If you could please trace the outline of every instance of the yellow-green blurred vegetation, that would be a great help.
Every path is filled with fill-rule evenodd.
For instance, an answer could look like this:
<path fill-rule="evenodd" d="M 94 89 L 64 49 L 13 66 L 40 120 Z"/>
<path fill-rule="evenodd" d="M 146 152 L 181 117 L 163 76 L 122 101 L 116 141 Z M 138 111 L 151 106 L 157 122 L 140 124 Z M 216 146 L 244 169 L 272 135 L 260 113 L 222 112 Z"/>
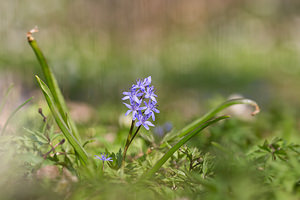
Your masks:
<path fill-rule="evenodd" d="M 233 93 L 239 93 L 266 103 L 275 99 L 282 100 L 297 104 L 300 95 L 298 86 L 300 73 L 299 47 L 300 43 L 299 34 L 300 19 L 299 15 L 300 3 L 292 0 L 250 0 L 246 1 L 232 0 L 195 0 L 181 1 L 177 0 L 157 1 L 78 1 L 57 0 L 49 1 L 28 0 L 20 1 L 2 1 L 0 9 L 0 62 L 1 76 L 11 71 L 25 89 L 36 87 L 33 75 L 41 71 L 25 39 L 25 33 L 37 24 L 40 30 L 36 36 L 67 97 L 76 100 L 81 100 L 97 104 L 109 101 L 119 101 L 120 93 L 131 80 L 149 75 L 159 84 L 160 95 L 166 97 L 183 97 L 200 98 L 218 94 L 227 96 Z"/>

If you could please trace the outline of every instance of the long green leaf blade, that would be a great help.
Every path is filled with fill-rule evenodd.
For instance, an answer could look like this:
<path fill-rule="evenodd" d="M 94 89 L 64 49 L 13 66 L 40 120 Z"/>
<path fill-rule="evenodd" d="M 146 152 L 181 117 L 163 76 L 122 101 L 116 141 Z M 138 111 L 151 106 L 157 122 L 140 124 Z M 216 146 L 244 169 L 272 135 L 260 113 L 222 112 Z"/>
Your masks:
<path fill-rule="evenodd" d="M 80 144 L 80 142 L 76 139 L 72 133 L 72 131 L 67 125 L 58 111 L 58 110 L 51 94 L 51 92 L 50 90 L 44 82 L 37 76 L 36 77 L 40 87 L 42 90 L 49 107 L 54 117 L 57 124 L 61 130 L 64 135 L 72 146 L 77 154 L 80 160 L 83 164 L 86 164 L 88 159 L 88 154 Z"/>
<path fill-rule="evenodd" d="M 257 114 L 260 110 L 256 102 L 249 99 L 239 98 L 237 99 L 233 99 L 226 101 L 217 107 L 213 109 L 207 113 L 202 117 L 197 119 L 179 131 L 177 135 L 180 137 L 182 137 L 184 136 L 193 130 L 201 124 L 213 118 L 216 114 L 230 106 L 237 104 L 247 104 L 253 106 L 254 106 L 255 110 L 251 113 L 253 116 Z"/>
<path fill-rule="evenodd" d="M 222 116 L 214 119 L 201 124 L 201 126 L 196 129 L 189 134 L 188 134 L 184 137 L 170 149 L 169 150 L 151 169 L 141 176 L 141 180 L 151 178 L 162 166 L 179 148 L 187 142 L 198 133 L 200 132 L 207 127 L 219 121 L 230 117 L 228 116 Z"/>
<path fill-rule="evenodd" d="M 69 117 L 69 114 L 64 98 L 58 85 L 57 81 L 48 64 L 44 55 L 43 54 L 36 41 L 32 36 L 32 33 L 37 32 L 37 28 L 36 28 L 34 29 L 33 29 L 27 33 L 27 37 L 28 41 L 34 52 L 41 66 L 46 82 L 53 97 L 53 99 L 57 108 L 65 123 L 67 124 L 67 114 Z M 71 128 L 73 133 L 76 138 L 80 141 L 81 139 L 76 126 L 74 122 L 70 119 L 69 118 Z"/>

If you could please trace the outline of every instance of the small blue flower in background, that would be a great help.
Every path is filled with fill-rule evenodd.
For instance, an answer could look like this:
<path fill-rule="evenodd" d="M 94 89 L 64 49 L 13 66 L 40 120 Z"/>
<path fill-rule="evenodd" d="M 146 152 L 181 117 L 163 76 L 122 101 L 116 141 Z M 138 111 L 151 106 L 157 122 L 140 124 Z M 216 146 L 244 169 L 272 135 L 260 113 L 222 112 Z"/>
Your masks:
<path fill-rule="evenodd" d="M 132 113 L 132 117 L 133 121 L 138 120 L 136 124 L 137 128 L 138 127 L 142 125 L 148 130 L 149 130 L 149 126 L 154 126 L 153 122 L 148 121 L 151 117 L 154 122 L 155 120 L 155 113 L 159 113 L 160 111 L 156 108 L 157 106 L 157 102 L 156 97 L 158 96 L 154 93 L 155 91 L 154 86 L 150 86 L 151 82 L 151 76 L 141 80 L 137 80 L 136 82 L 137 83 L 132 85 L 129 92 L 123 92 L 123 95 L 126 95 L 121 99 L 124 100 L 129 100 L 130 104 L 124 103 L 123 103 L 129 110 L 125 113 L 126 116 Z M 149 101 L 144 101 L 147 100 Z"/>
<path fill-rule="evenodd" d="M 162 126 L 159 126 L 155 127 L 153 132 L 155 136 L 162 138 L 165 134 L 164 128 Z"/>
<path fill-rule="evenodd" d="M 173 126 L 171 123 L 168 122 L 164 124 L 165 125 L 155 127 L 155 128 L 153 132 L 156 137 L 163 138 L 166 134 L 172 130 Z"/>
<path fill-rule="evenodd" d="M 164 125 L 164 128 L 167 134 L 169 132 L 172 130 L 173 126 L 170 122 L 166 122 Z"/>
<path fill-rule="evenodd" d="M 113 161 L 111 157 L 107 157 L 107 155 L 103 154 L 101 154 L 101 157 L 100 157 L 96 155 L 95 154 L 96 159 L 99 159 L 103 161 L 103 162 L 106 161 Z"/>
<path fill-rule="evenodd" d="M 102 167 L 103 172 L 104 170 L 104 163 L 105 161 L 109 161 L 111 162 L 114 160 L 110 157 L 107 157 L 107 155 L 103 153 L 103 155 L 102 153 L 100 158 L 99 156 L 95 155 L 96 159 L 102 160 L 103 164 Z"/>

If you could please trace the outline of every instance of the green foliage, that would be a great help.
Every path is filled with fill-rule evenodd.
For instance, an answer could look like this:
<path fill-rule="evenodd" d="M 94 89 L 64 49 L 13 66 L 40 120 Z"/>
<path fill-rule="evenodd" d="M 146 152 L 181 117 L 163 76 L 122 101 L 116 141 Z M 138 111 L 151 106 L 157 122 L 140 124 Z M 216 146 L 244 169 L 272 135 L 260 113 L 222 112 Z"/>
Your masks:
<path fill-rule="evenodd" d="M 101 162 L 92 158 L 86 167 L 76 165 L 77 160 L 71 145 L 66 142 L 59 144 L 65 137 L 61 132 L 57 132 L 54 119 L 49 115 L 46 122 L 40 121 L 39 130 L 24 129 L 22 136 L 16 137 L 1 136 L 0 142 L 1 146 L 1 151 L 11 158 L 2 159 L 5 164 L 9 160 L 18 161 L 26 178 L 21 180 L 17 179 L 18 176 L 11 176 L 18 182 L 26 182 L 28 191 L 45 191 L 41 193 L 33 192 L 23 194 L 28 197 L 33 194 L 37 197 L 43 197 L 47 192 L 55 194 L 48 199 L 60 198 L 75 199 L 119 199 L 121 195 L 123 199 L 229 199 L 297 199 L 300 194 L 299 184 L 300 170 L 300 162 L 299 158 L 300 148 L 299 144 L 291 143 L 283 138 L 267 138 L 269 139 L 250 137 L 243 133 L 248 125 L 261 130 L 261 124 L 254 122 L 243 122 L 236 119 L 234 123 L 230 120 L 225 121 L 207 130 L 203 135 L 195 136 L 176 151 L 170 157 L 156 173 L 153 179 L 149 180 L 138 181 L 143 174 L 152 168 L 172 147 L 164 144 L 175 144 L 183 138 L 177 138 L 165 136 L 159 146 L 152 137 L 138 137 L 133 144 L 128 161 L 124 168 L 121 167 L 122 157 L 121 143 L 117 140 L 111 145 L 115 150 L 118 146 L 120 151 L 112 152 L 100 143 L 96 144 L 98 139 L 85 145 L 86 150 L 92 154 L 107 153 L 115 161 L 104 164 L 104 170 Z M 39 170 L 49 166 L 57 166 L 60 172 L 59 176 L 54 179 L 44 177 L 42 182 L 37 177 Z M 237 138 L 242 141 L 246 139 L 251 141 L 246 145 L 236 145 L 231 142 Z M 206 144 L 201 148 L 193 144 L 201 143 L 205 136 L 210 148 L 206 148 Z M 65 171 L 66 169 L 79 180 L 75 181 L 66 178 Z M 11 194 L 20 187 L 12 188 L 2 187 Z M 6 150 L 12 144 L 15 150 L 12 154 Z M 96 136 L 103 137 L 105 132 Z M 232 134 L 231 130 L 239 130 Z M 51 149 L 57 144 L 55 151 Z M 42 184 L 34 184 L 37 180 Z M 125 141 L 126 133 L 119 132 L 124 135 Z M 269 131 L 276 131 L 276 128 Z"/>
<path fill-rule="evenodd" d="M 70 143 L 74 149 L 75 152 L 78 157 L 83 164 L 87 164 L 88 156 L 87 152 L 84 149 L 74 135 L 73 135 L 70 123 L 66 124 L 59 112 L 53 99 L 53 97 L 49 89 L 46 84 L 39 79 L 40 78 L 36 76 L 38 82 L 44 94 L 45 98 L 52 113 L 57 124 L 61 130 L 64 135 Z M 68 119 L 67 117 L 67 122 L 69 122 Z"/>
<path fill-rule="evenodd" d="M 57 108 L 57 109 L 65 123 L 67 124 L 69 123 L 75 138 L 80 142 L 81 139 L 76 126 L 72 119 L 68 119 L 69 113 L 64 99 L 55 77 L 52 72 L 51 68 L 49 67 L 47 62 L 44 56 L 35 39 L 33 38 L 32 33 L 38 32 L 38 28 L 35 28 L 28 32 L 27 37 L 29 43 L 33 50 L 42 69 L 42 70 L 50 91 L 53 97 L 53 100 Z"/>
<path fill-rule="evenodd" d="M 200 127 L 196 129 L 189 134 L 184 137 L 177 143 L 167 152 L 165 154 L 153 167 L 152 169 L 148 171 L 145 175 L 142 176 L 142 179 L 149 178 L 154 175 L 167 160 L 182 146 L 191 139 L 198 133 L 207 127 L 223 119 L 230 118 L 227 116 L 222 116 L 224 117 L 219 117 L 215 119 L 208 121 L 207 121 L 200 125 Z"/>
<path fill-rule="evenodd" d="M 206 138 L 206 142 L 202 140 L 203 150 L 194 144 L 199 143 L 198 133 L 202 131 L 207 127 L 230 116 L 213 117 L 218 113 L 231 105 L 240 104 L 249 104 L 255 106 L 256 110 L 252 114 L 259 112 L 259 108 L 255 102 L 245 99 L 236 99 L 227 101 L 191 123 L 179 131 L 172 131 L 158 140 L 155 136 L 141 133 L 141 138 L 137 138 L 134 142 L 135 147 L 128 158 L 129 162 L 124 165 L 123 153 L 120 147 L 121 138 L 111 145 L 113 149 L 120 149 L 115 153 L 110 151 L 104 144 L 93 146 L 97 139 L 93 138 L 88 138 L 82 147 L 73 134 L 69 117 L 63 118 L 60 113 L 51 91 L 44 82 L 37 77 L 38 82 L 43 92 L 54 119 L 63 134 L 55 135 L 53 121 L 45 124 L 40 131 L 27 130 L 27 134 L 20 138 L 19 149 L 27 149 L 20 154 L 27 160 L 27 173 L 35 180 L 34 172 L 38 172 L 44 166 L 59 166 L 63 178 L 69 173 L 76 177 L 76 181 L 68 180 L 72 187 L 63 188 L 58 191 L 52 190 L 60 195 L 67 197 L 65 192 L 69 191 L 69 199 L 96 199 L 100 197 L 106 199 L 118 199 L 122 194 L 122 199 L 176 199 L 180 198 L 197 199 L 272 199 L 287 196 L 292 198 L 299 194 L 299 145 L 289 144 L 283 139 L 275 138 L 270 141 L 266 140 L 262 145 L 257 144 L 257 138 L 247 136 L 248 130 L 242 127 L 243 122 L 229 123 L 224 122 L 221 126 L 212 128 L 210 132 L 211 137 Z M 88 157 L 86 151 L 96 154 L 103 153 L 112 158 L 112 162 L 106 162 L 93 159 L 87 162 Z M 49 184 L 56 187 L 60 184 L 59 178 Z M 50 189 L 48 182 L 40 187 Z M 78 166 L 78 158 L 84 164 Z M 67 139 L 69 143 L 65 143 L 62 135 Z M 248 143 L 238 144 L 240 141 L 248 141 Z M 227 136 L 229 140 L 221 140 Z M 123 134 L 121 127 L 119 132 Z M 103 141 L 100 135 L 99 141 Z M 278 192 L 276 188 L 282 188 Z"/>
<path fill-rule="evenodd" d="M 120 169 L 122 165 L 123 157 L 122 149 L 120 148 L 118 152 L 116 153 L 117 154 L 113 153 L 108 156 L 111 157 L 113 160 L 113 162 L 109 163 L 109 166 L 113 169 Z"/>
<path fill-rule="evenodd" d="M 245 99 L 229 100 L 197 119 L 178 131 L 176 122 L 174 130 L 159 138 L 154 133 L 142 132 L 136 137 L 128 154 L 127 163 L 122 166 L 123 156 L 122 147 L 126 138 L 127 129 L 114 123 L 110 124 L 109 119 L 105 119 L 97 124 L 86 124 L 81 127 L 81 134 L 85 142 L 81 146 L 78 133 L 69 115 L 56 80 L 35 41 L 29 37 L 29 41 L 35 52 L 41 64 L 48 86 L 37 76 L 37 80 L 52 114 L 39 121 L 35 118 L 30 120 L 37 122 L 39 128 L 26 127 L 16 136 L 5 134 L 0 136 L 0 156 L 4 167 L 11 166 L 12 169 L 0 169 L 0 174 L 3 178 L 0 182 L 1 190 L 0 195 L 6 199 L 118 199 L 242 199 L 300 199 L 300 149 L 299 140 L 294 141 L 290 138 L 297 138 L 298 129 L 293 114 L 282 114 L 280 109 L 274 113 L 270 112 L 271 116 L 262 116 L 255 121 L 243 121 L 239 119 L 224 121 L 209 129 L 204 129 L 229 116 L 214 117 L 221 111 L 234 104 L 248 104 L 257 106 L 255 102 Z M 87 151 L 92 155 L 103 153 L 112 158 L 113 162 L 103 162 L 92 158 L 88 159 Z M 111 112 L 112 108 L 105 106 L 101 111 L 106 110 L 105 116 L 113 116 Z M 117 137 L 109 142 L 106 138 L 110 130 Z M 94 134 L 88 135 L 89 130 L 93 130 Z"/>

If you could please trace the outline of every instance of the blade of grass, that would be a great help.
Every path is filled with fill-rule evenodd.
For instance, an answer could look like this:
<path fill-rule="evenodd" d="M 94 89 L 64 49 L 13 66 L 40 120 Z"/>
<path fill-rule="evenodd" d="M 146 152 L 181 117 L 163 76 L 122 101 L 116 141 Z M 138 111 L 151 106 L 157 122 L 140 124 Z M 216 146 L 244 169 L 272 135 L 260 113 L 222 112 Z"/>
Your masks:
<path fill-rule="evenodd" d="M 15 109 L 10 115 L 6 121 L 4 125 L 2 131 L 1 129 L 1 133 L 0 135 L 4 135 L 2 134 L 4 133 L 6 129 L 8 124 L 15 114 L 24 106 L 33 99 L 31 98 L 33 97 L 31 97 L 22 104 Z"/>
<path fill-rule="evenodd" d="M 53 99 L 57 108 L 65 123 L 67 124 L 67 115 L 69 115 L 70 116 L 63 96 L 59 87 L 57 81 L 48 64 L 45 57 L 44 56 L 35 39 L 33 38 L 32 33 L 38 32 L 38 28 L 33 29 L 27 33 L 27 36 L 28 42 L 32 48 L 41 66 L 46 82 L 53 97 Z M 69 118 L 71 128 L 74 135 L 80 142 L 82 140 L 81 139 L 76 126 L 74 122 L 70 119 Z"/>
<path fill-rule="evenodd" d="M 0 115 L 1 115 L 3 108 L 7 100 L 7 98 L 11 90 L 14 86 L 15 85 L 11 84 L 6 91 L 2 100 L 2 101 L 0 105 Z"/>
<path fill-rule="evenodd" d="M 253 116 L 259 113 L 260 111 L 259 107 L 255 101 L 249 99 L 239 98 L 237 99 L 233 99 L 226 101 L 217 107 L 213 109 L 206 114 L 202 117 L 197 119 L 188 125 L 178 132 L 177 136 L 182 137 L 184 136 L 193 130 L 201 124 L 211 119 L 218 113 L 226 108 L 236 104 L 247 104 L 253 106 L 254 106 L 255 110 L 250 114 Z"/>
<path fill-rule="evenodd" d="M 202 124 L 197 128 L 188 134 L 186 135 L 170 149 L 169 150 L 151 169 L 142 175 L 140 180 L 148 179 L 152 177 L 162 166 L 179 148 L 187 142 L 198 133 L 200 132 L 207 127 L 221 120 L 229 118 L 229 116 L 221 116 L 206 122 Z"/>
<path fill-rule="evenodd" d="M 37 82 L 38 80 L 39 85 L 42 90 L 48 105 L 52 113 L 57 124 L 68 141 L 72 146 L 74 149 L 75 153 L 78 157 L 82 164 L 86 164 L 88 159 L 88 154 L 80 144 L 80 143 L 77 139 L 72 133 L 72 130 L 68 127 L 66 122 L 64 121 L 57 108 L 50 90 L 44 82 L 37 76 L 36 75 Z"/>

